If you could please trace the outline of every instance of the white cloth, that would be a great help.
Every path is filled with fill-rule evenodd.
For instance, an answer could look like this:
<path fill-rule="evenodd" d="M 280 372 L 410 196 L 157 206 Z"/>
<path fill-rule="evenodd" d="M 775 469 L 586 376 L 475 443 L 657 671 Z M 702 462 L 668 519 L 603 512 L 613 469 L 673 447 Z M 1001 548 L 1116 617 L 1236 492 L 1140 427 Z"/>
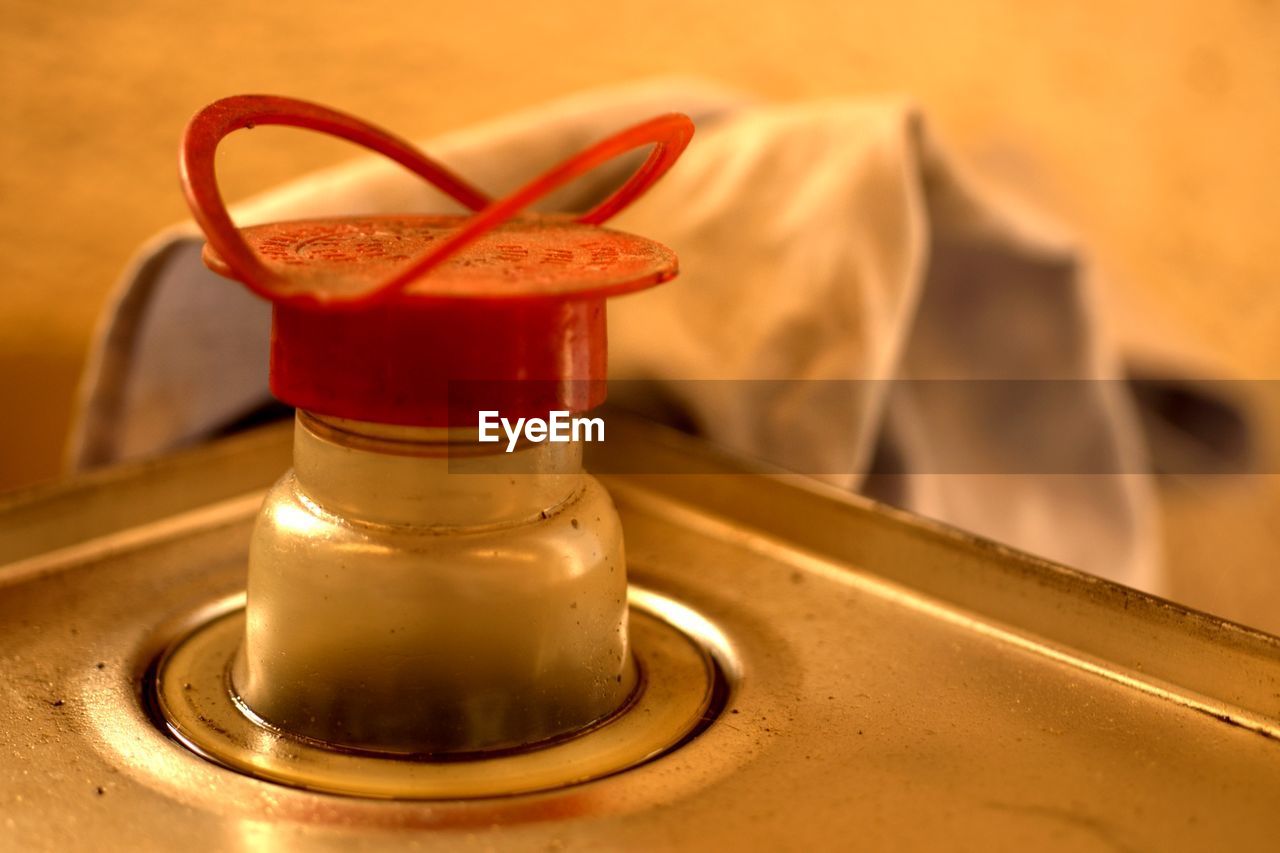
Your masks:
<path fill-rule="evenodd" d="M 662 241 L 680 255 L 682 276 L 670 284 L 610 303 L 610 375 L 654 380 L 679 402 L 711 440 L 856 489 L 866 487 L 913 511 L 1140 588 L 1160 590 L 1155 507 L 1133 406 L 1116 382 L 1079 382 L 1067 405 L 1035 410 L 1006 383 L 972 384 L 978 392 L 956 395 L 954 385 L 889 380 L 1119 379 L 1118 354 L 1103 332 L 1083 257 L 1064 235 L 967 178 L 938 150 L 916 108 L 903 101 L 836 100 L 771 106 L 703 82 L 673 80 L 580 95 L 424 143 L 423 148 L 493 194 L 508 191 L 553 162 L 633 120 L 676 109 L 691 114 L 699 129 L 683 160 L 644 198 L 610 225 Z M 195 441 L 265 401 L 269 306 L 202 268 L 199 237 L 188 223 L 145 245 L 124 277 L 93 349 L 68 458 L 78 468 L 154 453 Z M 452 204 L 394 165 L 370 157 L 309 176 L 232 210 L 240 224 L 324 215 L 453 210 Z M 620 162 L 553 195 L 546 209 L 585 209 L 633 164 Z M 1079 473 L 991 474 L 972 469 L 971 460 L 999 459 L 1018 454 L 1017 470 Z M 682 382 L 686 380 L 854 380 L 838 395 L 825 383 Z M 893 460 L 893 476 L 865 480 L 878 451 Z"/>

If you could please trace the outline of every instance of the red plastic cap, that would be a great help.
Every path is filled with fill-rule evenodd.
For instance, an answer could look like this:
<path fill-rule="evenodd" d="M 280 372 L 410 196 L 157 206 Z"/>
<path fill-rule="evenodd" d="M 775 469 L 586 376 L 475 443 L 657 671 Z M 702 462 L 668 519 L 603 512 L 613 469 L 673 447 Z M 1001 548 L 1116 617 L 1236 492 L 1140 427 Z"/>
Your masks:
<path fill-rule="evenodd" d="M 551 410 L 585 411 L 604 401 L 606 358 L 605 298 L 669 281 L 678 272 L 674 252 L 653 241 L 599 227 L 601 223 L 638 197 L 671 166 L 689 141 L 693 123 L 675 113 L 634 126 L 577 154 L 502 200 L 494 201 L 396 137 L 349 116 L 313 104 L 270 96 L 240 96 L 217 101 L 194 116 L 183 139 L 182 180 L 191 210 L 209 238 L 203 255 L 210 268 L 240 282 L 274 303 L 271 366 L 271 390 L 283 402 L 318 413 L 382 423 L 429 426 L 470 426 L 481 409 L 495 409 L 509 417 L 544 416 Z M 469 216 L 415 216 L 357 217 L 277 223 L 239 230 L 232 223 L 217 188 L 213 165 L 216 146 L 227 133 L 258 124 L 288 124 L 340 136 L 391 157 L 476 212 Z M 579 217 L 518 215 L 534 201 L 611 158 L 651 143 L 655 149 L 625 185 L 594 209 Z"/>

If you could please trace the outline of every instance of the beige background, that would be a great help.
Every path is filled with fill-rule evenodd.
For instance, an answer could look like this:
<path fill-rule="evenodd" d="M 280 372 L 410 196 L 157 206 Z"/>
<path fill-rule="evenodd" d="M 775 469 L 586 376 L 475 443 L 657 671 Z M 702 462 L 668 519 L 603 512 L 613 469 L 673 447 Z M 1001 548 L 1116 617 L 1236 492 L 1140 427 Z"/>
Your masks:
<path fill-rule="evenodd" d="M 379 2 L 323 4 L 284 0 L 269 3 L 60 2 L 6 1 L 0 11 L 0 282 L 0 489 L 55 476 L 76 381 L 95 316 L 133 247 L 157 229 L 185 215 L 174 180 L 176 141 L 185 118 L 206 101 L 240 91 L 278 92 L 330 102 L 416 137 L 445 130 L 580 88 L 662 73 L 707 75 L 777 99 L 905 91 L 921 101 L 940 136 L 980 172 L 1071 224 L 1098 253 L 1119 328 L 1128 339 L 1197 348 L 1214 356 L 1226 376 L 1280 377 L 1280 160 L 1280 3 L 1262 0 L 1041 3 L 1030 0 L 847 2 L 656 0 L 649 2 Z M 1280 630 L 1280 486 L 1273 475 L 1230 482 L 1189 478 L 1166 486 L 1164 496 L 1178 597 L 1243 620 Z M 232 199 L 351 154 L 339 144 L 270 129 L 226 145 L 224 188 Z M 1280 413 L 1273 412 L 1263 432 L 1280 435 Z"/>

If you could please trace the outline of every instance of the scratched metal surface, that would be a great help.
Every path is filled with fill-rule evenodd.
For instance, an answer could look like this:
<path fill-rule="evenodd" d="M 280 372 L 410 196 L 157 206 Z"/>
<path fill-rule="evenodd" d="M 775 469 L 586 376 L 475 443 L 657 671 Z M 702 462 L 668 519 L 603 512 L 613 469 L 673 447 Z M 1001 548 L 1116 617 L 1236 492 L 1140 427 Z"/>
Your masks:
<path fill-rule="evenodd" d="M 550 793 L 464 803 L 371 802 L 303 792 L 255 780 L 205 762 L 164 737 L 143 714 L 136 696 L 143 672 L 162 644 L 200 607 L 243 586 L 248 525 L 261 491 L 287 458 L 288 433 L 280 429 L 162 464 L 28 497 L 0 512 L 0 550 L 19 555 L 0 569 L 0 846 L 40 850 L 92 842 L 96 849 L 627 849 L 681 848 L 1106 849 L 1269 849 L 1280 828 L 1280 641 L 798 480 L 753 473 L 688 441 L 641 425 L 611 419 L 609 452 L 686 475 L 606 477 L 625 522 L 630 570 L 637 581 L 697 609 L 724 632 L 745 673 L 727 713 L 693 742 L 664 758 L 614 777 Z M 22 552 L 25 530 L 43 529 L 42 550 Z M 129 505 L 110 526 L 100 520 L 112 501 Z"/>

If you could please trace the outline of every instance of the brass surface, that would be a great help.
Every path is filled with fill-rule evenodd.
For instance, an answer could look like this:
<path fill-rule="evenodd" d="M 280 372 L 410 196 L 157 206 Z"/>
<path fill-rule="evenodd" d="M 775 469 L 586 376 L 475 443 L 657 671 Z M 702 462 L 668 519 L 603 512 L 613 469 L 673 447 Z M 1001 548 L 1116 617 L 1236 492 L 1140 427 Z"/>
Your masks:
<path fill-rule="evenodd" d="M 756 473 L 683 438 L 611 417 L 606 453 L 681 475 L 617 475 L 604 478 L 623 518 L 633 581 L 706 617 L 733 651 L 741 677 L 727 711 L 682 747 L 628 771 L 554 791 L 474 801 L 420 802 L 356 799 L 294 789 L 227 770 L 191 753 L 155 726 L 139 701 L 147 669 L 164 647 L 191 628 L 189 613 L 242 591 L 249 525 L 261 494 L 237 497 L 249 475 L 221 456 L 209 481 L 197 486 L 208 497 L 225 476 L 230 493 L 167 516 L 165 466 L 140 471 L 114 485 L 120 500 L 133 503 L 133 525 L 111 532 L 68 528 L 62 540 L 0 568 L 0 809 L 0 838 L 13 849 L 176 849 L 284 850 L 365 849 L 831 849 L 1272 849 L 1280 821 L 1280 640 L 793 478 Z M 76 505 L 74 487 L 10 510 L 29 520 Z M 0 549 L 22 537 L 0 517 Z M 278 468 L 260 471 L 260 488 L 279 475 Z"/>

